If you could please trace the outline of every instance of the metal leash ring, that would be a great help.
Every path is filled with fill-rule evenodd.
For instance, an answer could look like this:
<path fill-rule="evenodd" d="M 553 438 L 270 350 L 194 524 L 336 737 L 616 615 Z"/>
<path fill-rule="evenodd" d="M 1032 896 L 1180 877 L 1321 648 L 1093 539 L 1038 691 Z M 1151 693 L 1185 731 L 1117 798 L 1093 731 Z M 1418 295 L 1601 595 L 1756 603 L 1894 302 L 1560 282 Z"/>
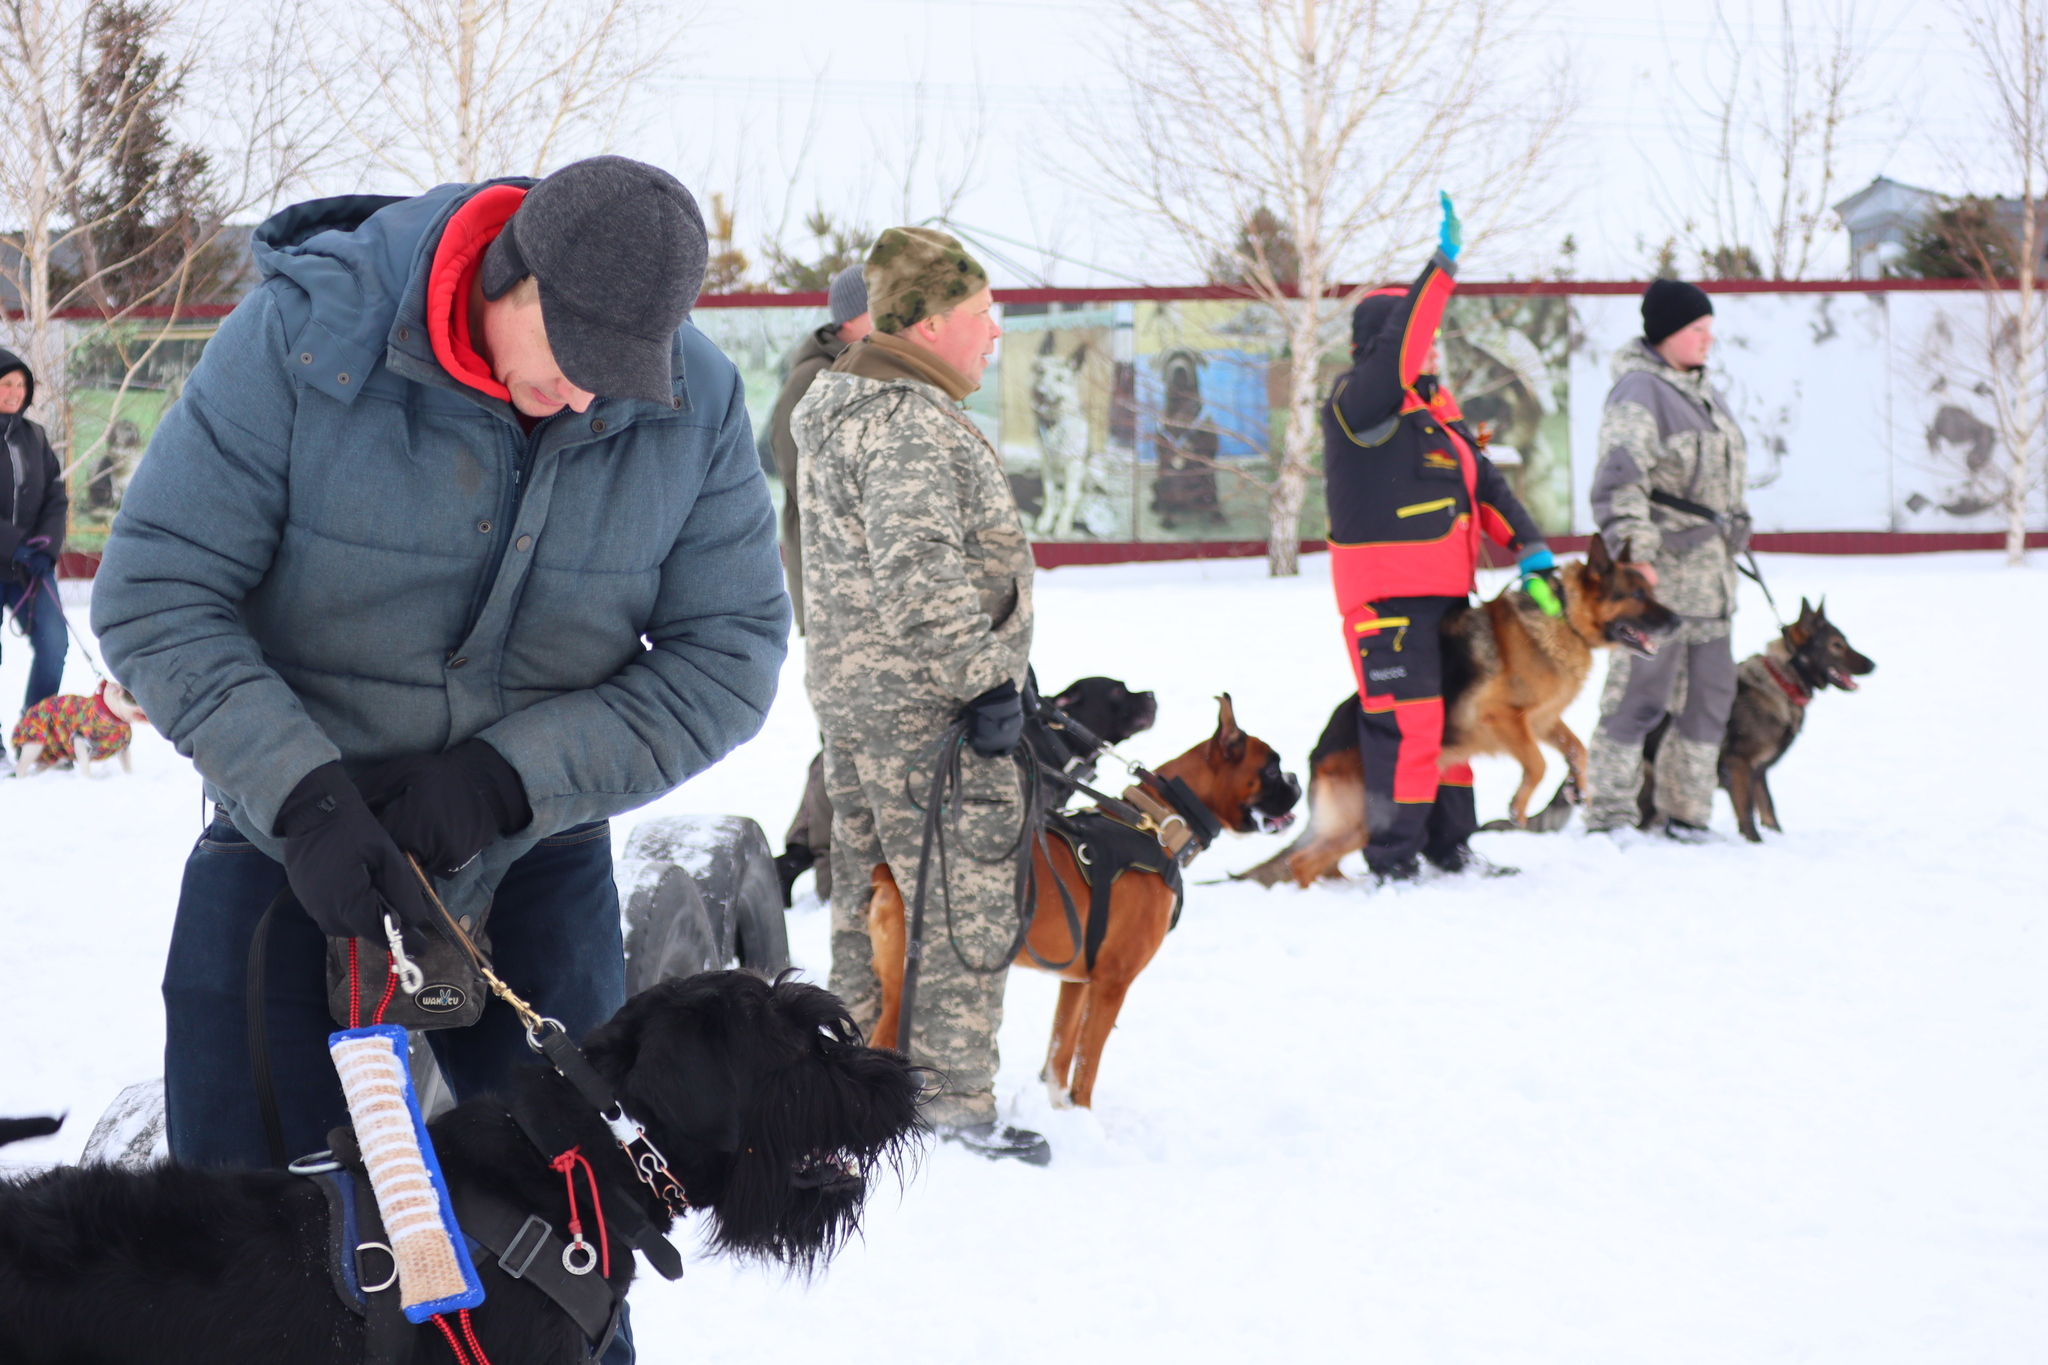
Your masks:
<path fill-rule="evenodd" d="M 558 1032 L 566 1035 L 566 1028 L 559 1020 L 545 1016 L 536 1016 L 538 1027 L 531 1023 L 524 1028 L 528 1047 L 537 1054 L 545 1055 L 544 1045 L 541 1040 L 540 1029 L 550 1025 Z"/>
<path fill-rule="evenodd" d="M 390 1288 L 399 1278 L 398 1264 L 393 1250 L 387 1243 L 371 1241 L 358 1244 L 356 1249 L 357 1257 L 357 1276 L 362 1289 L 365 1293 L 376 1293 Z M 373 1248 L 384 1252 L 391 1261 L 391 1272 L 382 1282 L 372 1285 L 363 1280 L 361 1274 L 361 1253 Z"/>
<path fill-rule="evenodd" d="M 564 1268 L 570 1275 L 581 1276 L 590 1274 L 599 1261 L 598 1252 L 578 1233 L 562 1253 L 561 1260 Z M 575 1259 L 580 1253 L 583 1258 L 580 1265 Z"/>

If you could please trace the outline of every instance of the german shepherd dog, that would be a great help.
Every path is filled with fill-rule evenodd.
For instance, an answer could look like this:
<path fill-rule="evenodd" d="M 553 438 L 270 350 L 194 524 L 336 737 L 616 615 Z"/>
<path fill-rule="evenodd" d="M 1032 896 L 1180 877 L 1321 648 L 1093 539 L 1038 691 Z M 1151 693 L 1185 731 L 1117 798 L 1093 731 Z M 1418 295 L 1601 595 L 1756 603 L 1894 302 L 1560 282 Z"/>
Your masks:
<path fill-rule="evenodd" d="M 94 1164 L 0 1178 L 0 1361 L 126 1365 L 357 1365 L 366 1357 L 363 1309 L 337 1292 L 327 1198 L 318 1184 L 280 1170 L 198 1169 L 169 1164 L 136 1171 Z M 921 1075 L 901 1055 L 865 1046 L 839 999 L 814 986 L 730 970 L 665 981 L 636 995 L 582 1044 L 589 1060 L 664 1154 L 718 1250 L 811 1270 L 855 1231 L 874 1170 L 899 1165 L 920 1136 Z M 551 1069 L 528 1068 L 515 1096 L 471 1098 L 429 1124 L 442 1169 L 460 1207 L 464 1188 L 483 1189 L 561 1229 L 574 1217 L 561 1174 L 516 1122 L 506 1100 L 574 1137 L 603 1199 L 582 1204 L 586 1219 L 600 1206 L 609 1231 L 627 1226 L 611 1212 L 632 1203 L 659 1230 L 671 1220 L 596 1111 Z M 479 1356 L 496 1365 L 581 1365 L 591 1354 L 576 1320 L 494 1257 L 475 1257 L 487 1302 L 472 1312 Z M 434 1326 L 415 1328 L 410 1359 L 444 1363 L 453 1358 Z M 612 1290 L 622 1292 L 635 1273 L 623 1231 L 606 1271 Z M 55 1120 L 0 1122 L 0 1140 L 54 1130 Z"/>
<path fill-rule="evenodd" d="M 1647 577 L 1627 564 L 1628 546 L 1616 562 L 1595 535 L 1586 560 L 1560 565 L 1563 615 L 1550 617 L 1512 586 L 1481 606 L 1446 614 L 1441 625 L 1445 731 L 1440 764 L 1446 768 L 1482 754 L 1509 754 L 1521 764 L 1522 779 L 1510 805 L 1515 827 L 1528 823 L 1528 804 L 1547 767 L 1537 744 L 1546 742 L 1564 754 L 1576 782 L 1583 788 L 1586 748 L 1560 718 L 1583 687 L 1595 650 L 1616 646 L 1647 657 L 1676 625 L 1677 617 L 1654 598 Z M 1271 887 L 1289 876 L 1304 888 L 1321 878 L 1336 877 L 1339 860 L 1368 843 L 1363 773 L 1356 745 L 1360 701 L 1355 693 L 1338 705 L 1311 756 L 1308 825 L 1293 845 L 1239 876 Z"/>
<path fill-rule="evenodd" d="M 1854 678 L 1874 672 L 1875 662 L 1853 649 L 1840 629 L 1825 617 L 1825 600 L 1816 608 L 1802 598 L 1799 617 L 1761 652 L 1744 660 L 1737 668 L 1738 687 L 1719 757 L 1719 785 L 1730 794 L 1741 832 L 1750 842 L 1762 842 L 1757 825 L 1782 833 L 1766 778 L 1769 770 L 1785 754 L 1802 729 L 1808 705 L 1817 692 L 1831 686 L 1848 692 L 1859 689 Z M 1653 820 L 1654 761 L 1661 739 L 1671 723 L 1668 715 L 1644 740 L 1645 783 L 1641 800 L 1642 827 Z"/>
<path fill-rule="evenodd" d="M 1175 893 L 1157 873 L 1133 867 L 1114 880 L 1106 930 L 1091 970 L 1070 931 L 1056 875 L 1085 915 L 1089 889 L 1066 841 L 1050 837 L 1036 854 L 1037 900 L 1025 950 L 1012 965 L 1038 967 L 1031 954 L 1047 962 L 1065 962 L 1046 1064 L 1041 1073 L 1056 1107 L 1090 1107 L 1101 1055 L 1131 984 L 1160 948 L 1174 920 Z M 1267 743 L 1238 729 L 1228 693 L 1219 698 L 1219 724 L 1210 738 L 1157 769 L 1158 777 L 1183 779 L 1224 828 L 1239 833 L 1284 829 L 1300 796 L 1299 781 L 1282 770 L 1277 753 Z M 868 927 L 884 1003 L 872 1037 L 877 1047 L 896 1047 L 907 937 L 904 897 L 886 862 L 874 866 Z"/>

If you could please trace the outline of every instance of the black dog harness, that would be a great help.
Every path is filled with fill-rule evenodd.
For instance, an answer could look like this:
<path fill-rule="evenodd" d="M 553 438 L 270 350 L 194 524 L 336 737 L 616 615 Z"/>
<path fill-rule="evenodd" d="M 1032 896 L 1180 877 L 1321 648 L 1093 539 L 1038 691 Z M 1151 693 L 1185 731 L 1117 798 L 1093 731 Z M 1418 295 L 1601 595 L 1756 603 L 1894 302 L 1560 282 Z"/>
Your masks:
<path fill-rule="evenodd" d="M 322 1188 L 329 1208 L 328 1267 L 333 1287 L 345 1306 L 365 1319 L 365 1365 L 411 1365 L 419 1338 L 416 1327 L 403 1315 L 396 1269 L 378 1209 L 350 1128 L 330 1132 L 330 1159 L 293 1164 Z M 626 1294 L 582 1263 L 548 1220 L 474 1184 L 452 1184 L 449 1195 L 474 1261 L 489 1255 L 508 1276 L 534 1286 L 574 1321 L 587 1342 L 590 1359 L 601 1357 L 616 1331 Z M 671 1281 L 683 1275 L 681 1256 L 622 1190 L 603 1207 L 608 1235 L 643 1253 L 658 1272 Z M 515 1102 L 510 1113 L 542 1158 L 575 1146 L 544 1117 Z"/>
<path fill-rule="evenodd" d="M 1010 946 L 991 963 L 972 963 L 954 940 L 952 948 L 964 969 L 983 976 L 1006 972 L 1021 951 L 1043 970 L 1058 973 L 1084 955 L 1091 971 L 1107 928 L 1109 900 L 1115 878 L 1131 868 L 1171 873 L 1177 923 L 1182 896 L 1179 868 L 1219 837 L 1224 826 L 1181 778 L 1163 777 L 1135 764 L 1131 769 L 1141 785 L 1128 788 L 1121 799 L 1110 797 L 1074 776 L 1110 746 L 1039 696 L 1028 673 L 1024 693 L 1027 731 L 1051 731 L 1019 745 L 1012 755 L 1019 771 L 1023 809 L 1015 845 L 1003 856 L 1017 859 L 1015 906 L 1017 926 Z M 941 733 L 925 808 L 916 883 L 906 908 L 905 966 L 900 992 L 898 1045 L 907 1051 L 912 1034 L 920 963 L 924 950 L 925 912 L 934 861 L 949 941 L 953 934 L 942 811 L 957 808 L 961 750 L 967 745 L 964 715 Z M 1068 884 L 1053 869 L 1053 884 L 1061 900 L 1074 953 L 1062 962 L 1046 961 L 1029 942 L 1037 904 L 1036 851 L 1047 851 L 1047 837 L 1057 833 L 1073 850 L 1090 890 L 1090 910 L 1085 929 Z M 1057 791 L 1085 794 L 1099 802 L 1096 810 L 1067 815 L 1054 812 Z M 1067 754 L 1061 767 L 1049 766 L 1039 755 Z"/>
<path fill-rule="evenodd" d="M 1084 935 L 1085 963 L 1092 972 L 1107 929 L 1110 901 L 1115 880 L 1130 870 L 1154 873 L 1174 892 L 1174 903 L 1169 930 L 1177 926 L 1185 896 L 1179 860 L 1168 853 L 1154 834 L 1121 822 L 1096 810 L 1049 814 L 1045 830 L 1067 844 L 1090 892 Z"/>
<path fill-rule="evenodd" d="M 1069 920 L 1070 936 L 1080 939 L 1087 968 L 1092 971 L 1107 931 L 1110 901 L 1116 879 L 1131 869 L 1158 874 L 1175 895 L 1169 931 L 1177 927 L 1185 897 L 1181 868 L 1216 840 L 1224 827 L 1184 780 L 1136 767 L 1141 784 L 1127 789 L 1121 799 L 1111 798 L 1071 776 L 1055 772 L 1043 773 L 1052 784 L 1097 798 L 1098 807 L 1074 812 L 1048 811 L 1043 818 L 1043 831 L 1066 842 L 1090 892 L 1086 926 L 1078 936 L 1072 899 L 1056 868 L 1051 871 Z M 1096 745 L 1091 757 L 1107 746 L 1061 714 L 1059 718 L 1078 733 L 1083 743 Z M 1033 951 L 1030 956 L 1047 970 L 1059 970 L 1072 963 L 1046 963 Z M 1046 710 L 1060 714 L 1047 703 Z"/>

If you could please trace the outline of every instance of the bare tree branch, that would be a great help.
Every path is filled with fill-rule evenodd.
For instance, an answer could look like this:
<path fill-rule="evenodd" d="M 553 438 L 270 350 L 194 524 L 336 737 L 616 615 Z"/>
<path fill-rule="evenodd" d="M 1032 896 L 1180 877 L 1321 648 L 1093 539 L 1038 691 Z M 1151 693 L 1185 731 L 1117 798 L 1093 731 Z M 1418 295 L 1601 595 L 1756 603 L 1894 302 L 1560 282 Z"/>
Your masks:
<path fill-rule="evenodd" d="M 448 181 L 472 182 L 506 174 L 539 175 L 573 150 L 608 148 L 636 94 L 661 79 L 688 19 L 650 0 L 371 0 L 352 11 L 309 11 L 305 45 L 319 94 L 360 148 L 361 159 L 420 189 Z"/>
<path fill-rule="evenodd" d="M 2020 185 L 2019 232 L 2011 253 L 2018 269 L 2017 287 L 2010 289 L 1993 272 L 1988 254 L 1979 243 L 1977 272 L 1987 305 L 1993 405 L 2010 466 L 2005 493 L 2007 563 L 2024 565 L 2027 500 L 2036 485 L 2035 460 L 2041 439 L 2048 365 L 2039 292 L 2042 197 L 2048 190 L 2048 0 L 1951 0 L 1992 105 L 1986 133 Z"/>
<path fill-rule="evenodd" d="M 1831 203 L 1840 189 L 1843 158 L 1874 110 L 1871 61 L 1883 38 L 1864 0 L 1823 0 L 1809 7 L 1778 0 L 1760 18 L 1749 0 L 1738 14 L 1728 0 L 1716 0 L 1707 41 L 1673 56 L 1671 88 L 1681 93 L 1671 120 L 1679 188 L 1671 189 L 1662 166 L 1655 167 L 1668 221 L 1700 260 L 1703 273 L 1720 278 L 1803 279 L 1818 266 L 1817 253 L 1833 224 Z M 1703 136 L 1693 118 L 1712 131 Z"/>
<path fill-rule="evenodd" d="M 302 132 L 304 102 L 279 11 L 204 10 L 196 0 L 7 0 L 0 4 L 0 120 L 15 131 L 14 154 L 0 160 L 0 214 L 19 229 L 0 249 L 0 275 L 20 304 L 14 330 L 34 370 L 52 438 L 70 473 L 101 452 L 143 367 L 156 356 L 195 293 L 218 292 L 238 253 L 223 237 L 232 218 L 263 206 L 300 181 L 323 147 Z M 94 440 L 79 443 L 69 363 L 72 351 L 96 346 L 119 362 L 110 412 Z M 203 104 L 198 141 L 179 141 L 172 121 L 190 104 Z M 90 321 L 60 321 L 59 316 L 88 310 Z M 237 53 L 232 66 L 218 58 L 226 49 Z"/>
<path fill-rule="evenodd" d="M 1229 261 L 1250 296 L 1270 307 L 1280 326 L 1289 360 L 1287 420 L 1268 489 L 1269 563 L 1275 575 L 1296 573 L 1301 513 L 1319 444 L 1319 367 L 1335 315 L 1355 301 L 1364 285 L 1330 298 L 1342 282 L 1377 282 L 1419 249 L 1440 187 L 1467 205 L 1473 245 L 1544 216 L 1530 191 L 1557 144 L 1572 100 L 1564 66 L 1528 78 L 1500 73 L 1530 71 L 1529 11 L 1516 0 L 1449 0 L 1426 7 L 1384 0 L 1121 0 L 1116 11 L 1130 37 L 1121 62 L 1128 94 L 1112 117 L 1075 118 L 1070 131 L 1088 159 L 1080 168 L 1059 168 L 1077 188 L 1147 224 L 1163 224 L 1198 269 Z M 1279 220 L 1291 250 L 1278 253 L 1268 235 L 1248 230 L 1262 212 Z"/>

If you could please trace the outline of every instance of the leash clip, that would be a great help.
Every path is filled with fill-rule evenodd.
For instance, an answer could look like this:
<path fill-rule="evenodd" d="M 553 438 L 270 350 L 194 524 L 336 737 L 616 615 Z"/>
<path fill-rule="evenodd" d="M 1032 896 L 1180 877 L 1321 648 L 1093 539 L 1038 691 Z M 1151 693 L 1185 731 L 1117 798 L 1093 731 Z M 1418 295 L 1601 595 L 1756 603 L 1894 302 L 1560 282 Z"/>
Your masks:
<path fill-rule="evenodd" d="M 382 917 L 388 946 L 392 956 L 393 968 L 401 988 L 409 995 L 420 991 L 425 984 L 423 972 L 406 954 L 402 934 L 394 917 L 387 913 Z"/>

